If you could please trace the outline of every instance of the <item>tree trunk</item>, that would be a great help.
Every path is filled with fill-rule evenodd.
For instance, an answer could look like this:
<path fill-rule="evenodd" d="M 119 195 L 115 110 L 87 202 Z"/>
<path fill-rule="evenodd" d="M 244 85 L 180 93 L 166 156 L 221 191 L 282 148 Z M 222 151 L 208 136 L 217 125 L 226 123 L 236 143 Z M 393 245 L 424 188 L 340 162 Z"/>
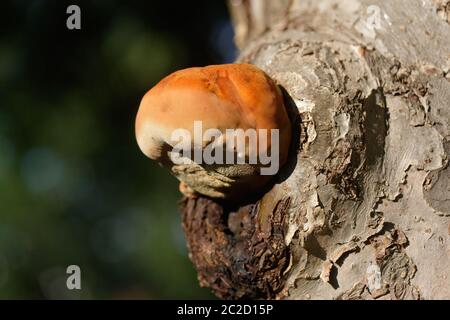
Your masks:
<path fill-rule="evenodd" d="M 282 0 L 232 0 L 229 4 L 236 30 L 236 41 L 241 51 L 238 61 L 255 64 L 268 73 L 284 90 L 286 103 L 295 129 L 290 162 L 283 169 L 273 187 L 260 199 L 249 199 L 248 203 L 238 209 L 203 198 L 184 199 L 182 203 L 183 222 L 191 258 L 198 272 L 200 283 L 211 288 L 221 298 L 335 299 L 450 299 L 450 170 L 448 165 L 450 150 L 450 0 Z"/>

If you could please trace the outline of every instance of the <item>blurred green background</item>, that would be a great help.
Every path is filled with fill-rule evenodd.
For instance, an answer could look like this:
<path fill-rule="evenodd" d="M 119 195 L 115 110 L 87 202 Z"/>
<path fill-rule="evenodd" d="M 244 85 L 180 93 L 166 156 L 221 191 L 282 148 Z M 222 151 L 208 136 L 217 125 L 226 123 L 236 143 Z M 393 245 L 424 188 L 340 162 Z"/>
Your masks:
<path fill-rule="evenodd" d="M 193 267 L 188 259 L 177 204 L 180 197 L 177 181 L 167 171 L 145 157 L 137 147 L 134 136 L 134 120 L 141 96 L 164 76 L 178 69 L 194 66 L 231 62 L 235 54 L 232 30 L 226 5 L 223 1 L 108 1 L 8 0 L 1 3 L 0 39 L 0 298 L 52 299 L 185 298 L 211 298 L 210 290 L 200 288 Z M 81 266 L 82 290 L 69 291 L 66 287 L 66 267 L 72 264 Z M 81 7 L 81 30 L 67 30 L 66 25 L 66 7 L 75 3 Z"/>

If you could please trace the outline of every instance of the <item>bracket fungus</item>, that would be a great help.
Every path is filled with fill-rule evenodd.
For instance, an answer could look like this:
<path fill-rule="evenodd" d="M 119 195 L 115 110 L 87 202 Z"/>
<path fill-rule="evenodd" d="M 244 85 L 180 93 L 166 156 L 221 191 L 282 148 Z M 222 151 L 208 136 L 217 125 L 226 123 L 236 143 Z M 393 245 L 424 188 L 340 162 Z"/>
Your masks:
<path fill-rule="evenodd" d="M 282 165 L 286 162 L 291 139 L 291 126 L 280 89 L 270 77 L 255 66 L 248 64 L 226 64 L 184 69 L 173 73 L 166 77 L 145 94 L 140 104 L 136 119 L 136 137 L 139 147 L 146 156 L 163 164 L 181 181 L 180 191 L 188 197 L 198 194 L 215 199 L 224 199 L 228 201 L 237 201 L 253 195 L 269 183 Z"/>
<path fill-rule="evenodd" d="M 198 278 L 201 285 L 210 287 L 217 296 L 223 298 L 273 298 L 282 290 L 284 272 L 289 262 L 289 250 L 284 241 L 284 220 L 282 209 L 289 205 L 289 200 L 281 201 L 272 197 L 261 199 L 263 193 L 270 188 L 275 175 L 287 161 L 292 138 L 292 128 L 281 90 L 269 76 L 255 66 L 248 64 L 227 64 L 180 70 L 166 77 L 150 90 L 142 99 L 136 119 L 136 140 L 144 154 L 166 166 L 180 181 L 180 190 L 185 196 L 181 204 L 182 222 L 190 258 L 198 272 Z"/>

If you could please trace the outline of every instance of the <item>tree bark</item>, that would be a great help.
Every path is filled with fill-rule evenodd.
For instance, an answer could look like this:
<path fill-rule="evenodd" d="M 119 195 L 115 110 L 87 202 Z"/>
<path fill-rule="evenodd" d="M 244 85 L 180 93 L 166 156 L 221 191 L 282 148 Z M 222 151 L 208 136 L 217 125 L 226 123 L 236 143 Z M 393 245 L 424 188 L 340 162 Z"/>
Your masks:
<path fill-rule="evenodd" d="M 236 41 L 241 51 L 238 61 L 255 64 L 269 74 L 284 90 L 286 104 L 295 128 L 290 162 L 282 169 L 276 182 L 260 199 L 251 199 L 239 209 L 207 199 L 185 199 L 182 203 L 183 222 L 191 258 L 199 274 L 200 284 L 210 287 L 221 298 L 327 299 L 450 299 L 450 170 L 448 165 L 450 150 L 450 0 L 296 0 L 232 0 L 229 4 L 236 30 Z"/>

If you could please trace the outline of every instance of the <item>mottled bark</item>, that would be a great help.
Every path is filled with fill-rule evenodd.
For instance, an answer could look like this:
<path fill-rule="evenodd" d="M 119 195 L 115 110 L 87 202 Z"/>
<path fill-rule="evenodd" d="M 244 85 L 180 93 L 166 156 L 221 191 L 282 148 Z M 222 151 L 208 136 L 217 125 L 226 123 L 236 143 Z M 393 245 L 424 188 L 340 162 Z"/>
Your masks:
<path fill-rule="evenodd" d="M 450 0 L 338 0 L 308 1 L 232 0 L 230 6 L 236 29 L 236 40 L 241 50 L 239 61 L 253 63 L 268 73 L 285 91 L 296 135 L 289 164 L 284 167 L 272 189 L 259 199 L 253 199 L 241 208 L 232 208 L 201 198 L 185 200 L 183 204 L 183 218 L 191 258 L 198 271 L 201 284 L 212 288 L 222 298 L 342 299 L 450 299 L 450 170 L 448 165 L 450 150 Z M 236 219 L 244 223 L 236 229 Z"/>

